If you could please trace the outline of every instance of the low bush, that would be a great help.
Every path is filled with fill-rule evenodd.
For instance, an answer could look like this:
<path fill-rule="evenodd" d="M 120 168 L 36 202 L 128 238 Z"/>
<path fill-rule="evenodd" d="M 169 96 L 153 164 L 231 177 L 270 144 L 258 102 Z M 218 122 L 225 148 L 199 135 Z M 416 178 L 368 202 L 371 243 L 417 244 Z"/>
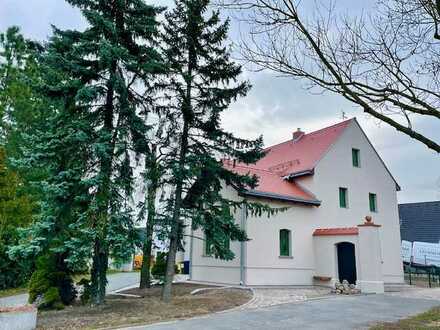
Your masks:
<path fill-rule="evenodd" d="M 57 261 L 55 256 L 49 257 L 46 256 L 38 258 L 37 263 L 36 271 L 33 273 L 29 282 L 29 302 L 37 304 L 38 308 L 45 309 L 61 309 L 64 305 L 68 305 L 72 303 L 76 297 L 76 293 L 71 276 L 65 271 L 57 268 Z"/>

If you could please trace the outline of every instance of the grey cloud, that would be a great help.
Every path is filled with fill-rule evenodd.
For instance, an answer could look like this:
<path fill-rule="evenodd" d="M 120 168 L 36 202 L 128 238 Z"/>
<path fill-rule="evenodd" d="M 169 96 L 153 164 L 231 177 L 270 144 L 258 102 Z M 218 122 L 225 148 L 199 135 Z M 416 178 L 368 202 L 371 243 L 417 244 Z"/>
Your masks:
<path fill-rule="evenodd" d="M 248 95 L 231 106 L 231 110 L 223 115 L 223 123 L 226 128 L 240 136 L 253 138 L 263 134 L 267 145 L 286 140 L 297 127 L 310 131 L 341 121 L 341 111 L 345 111 L 348 117 L 356 116 L 403 189 L 398 198 L 403 202 L 440 199 L 440 157 L 428 150 L 424 146 L 397 132 L 385 124 L 379 124 L 374 120 L 363 115 L 361 111 L 340 97 L 329 94 L 313 94 L 302 88 L 302 83 L 291 79 L 277 77 L 269 73 L 258 73 L 246 72 L 245 76 L 249 78 L 254 87 Z M 0 0 L 0 32 L 12 25 L 19 25 L 26 37 L 43 40 L 51 33 L 50 23 L 62 28 L 72 28 L 83 29 L 87 24 L 78 11 L 62 0 Z M 424 120 L 417 123 L 417 127 L 439 141 L 440 137 L 439 124 L 435 121 Z M 359 10 L 359 4 L 350 0 L 342 0 L 337 2 L 349 10 Z M 156 5 L 172 6 L 173 0 L 159 0 Z M 232 31 L 231 36 L 237 35 L 237 31 Z"/>

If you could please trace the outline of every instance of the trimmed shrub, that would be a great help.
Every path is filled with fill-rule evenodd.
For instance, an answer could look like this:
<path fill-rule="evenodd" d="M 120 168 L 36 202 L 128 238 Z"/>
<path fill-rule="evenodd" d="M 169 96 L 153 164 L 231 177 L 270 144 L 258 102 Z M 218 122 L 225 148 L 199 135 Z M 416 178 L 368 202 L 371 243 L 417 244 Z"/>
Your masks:
<path fill-rule="evenodd" d="M 33 273 L 29 282 L 29 302 L 38 304 L 38 308 L 45 309 L 58 309 L 63 308 L 64 305 L 68 305 L 72 303 L 76 297 L 76 293 L 71 276 L 65 271 L 57 269 L 56 257 L 50 257 L 44 256 L 37 259 L 37 270 Z"/>

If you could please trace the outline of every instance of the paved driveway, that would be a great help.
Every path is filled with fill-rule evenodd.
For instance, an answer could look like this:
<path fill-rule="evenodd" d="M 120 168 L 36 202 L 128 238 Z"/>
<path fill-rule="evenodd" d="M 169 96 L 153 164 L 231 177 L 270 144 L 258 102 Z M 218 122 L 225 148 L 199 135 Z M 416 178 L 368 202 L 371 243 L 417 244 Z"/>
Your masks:
<path fill-rule="evenodd" d="M 139 284 L 140 278 L 140 273 L 138 272 L 124 272 L 122 273 L 118 273 L 112 274 L 107 276 L 108 282 L 107 287 L 106 289 L 107 293 L 131 286 Z"/>
<path fill-rule="evenodd" d="M 134 327 L 129 329 L 164 330 L 176 330 L 237 329 L 331 329 L 364 329 L 378 321 L 392 321 L 425 311 L 432 307 L 440 305 L 440 300 L 418 299 L 389 295 L 350 296 L 335 297 L 308 301 L 301 303 L 286 304 L 264 308 L 222 313 L 199 318 L 141 327 Z"/>

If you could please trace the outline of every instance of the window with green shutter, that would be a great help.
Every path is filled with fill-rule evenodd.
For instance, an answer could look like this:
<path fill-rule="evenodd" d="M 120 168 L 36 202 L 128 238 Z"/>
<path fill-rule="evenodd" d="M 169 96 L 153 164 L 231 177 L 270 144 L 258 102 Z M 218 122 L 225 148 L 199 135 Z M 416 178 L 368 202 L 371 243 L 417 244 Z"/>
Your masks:
<path fill-rule="evenodd" d="M 352 163 L 354 167 L 360 167 L 360 150 L 358 149 L 353 148 L 352 151 Z"/>
<path fill-rule="evenodd" d="M 344 188 L 340 187 L 339 190 L 339 199 L 340 207 L 343 208 L 347 208 L 348 206 L 348 199 L 347 188 Z"/>
<path fill-rule="evenodd" d="M 282 229 L 279 234 L 280 248 L 280 256 L 290 256 L 291 254 L 291 241 L 290 243 L 291 238 L 290 231 L 286 229 Z"/>
<path fill-rule="evenodd" d="M 369 201 L 370 211 L 373 212 L 377 212 L 377 198 L 376 194 L 372 193 L 369 193 Z"/>

